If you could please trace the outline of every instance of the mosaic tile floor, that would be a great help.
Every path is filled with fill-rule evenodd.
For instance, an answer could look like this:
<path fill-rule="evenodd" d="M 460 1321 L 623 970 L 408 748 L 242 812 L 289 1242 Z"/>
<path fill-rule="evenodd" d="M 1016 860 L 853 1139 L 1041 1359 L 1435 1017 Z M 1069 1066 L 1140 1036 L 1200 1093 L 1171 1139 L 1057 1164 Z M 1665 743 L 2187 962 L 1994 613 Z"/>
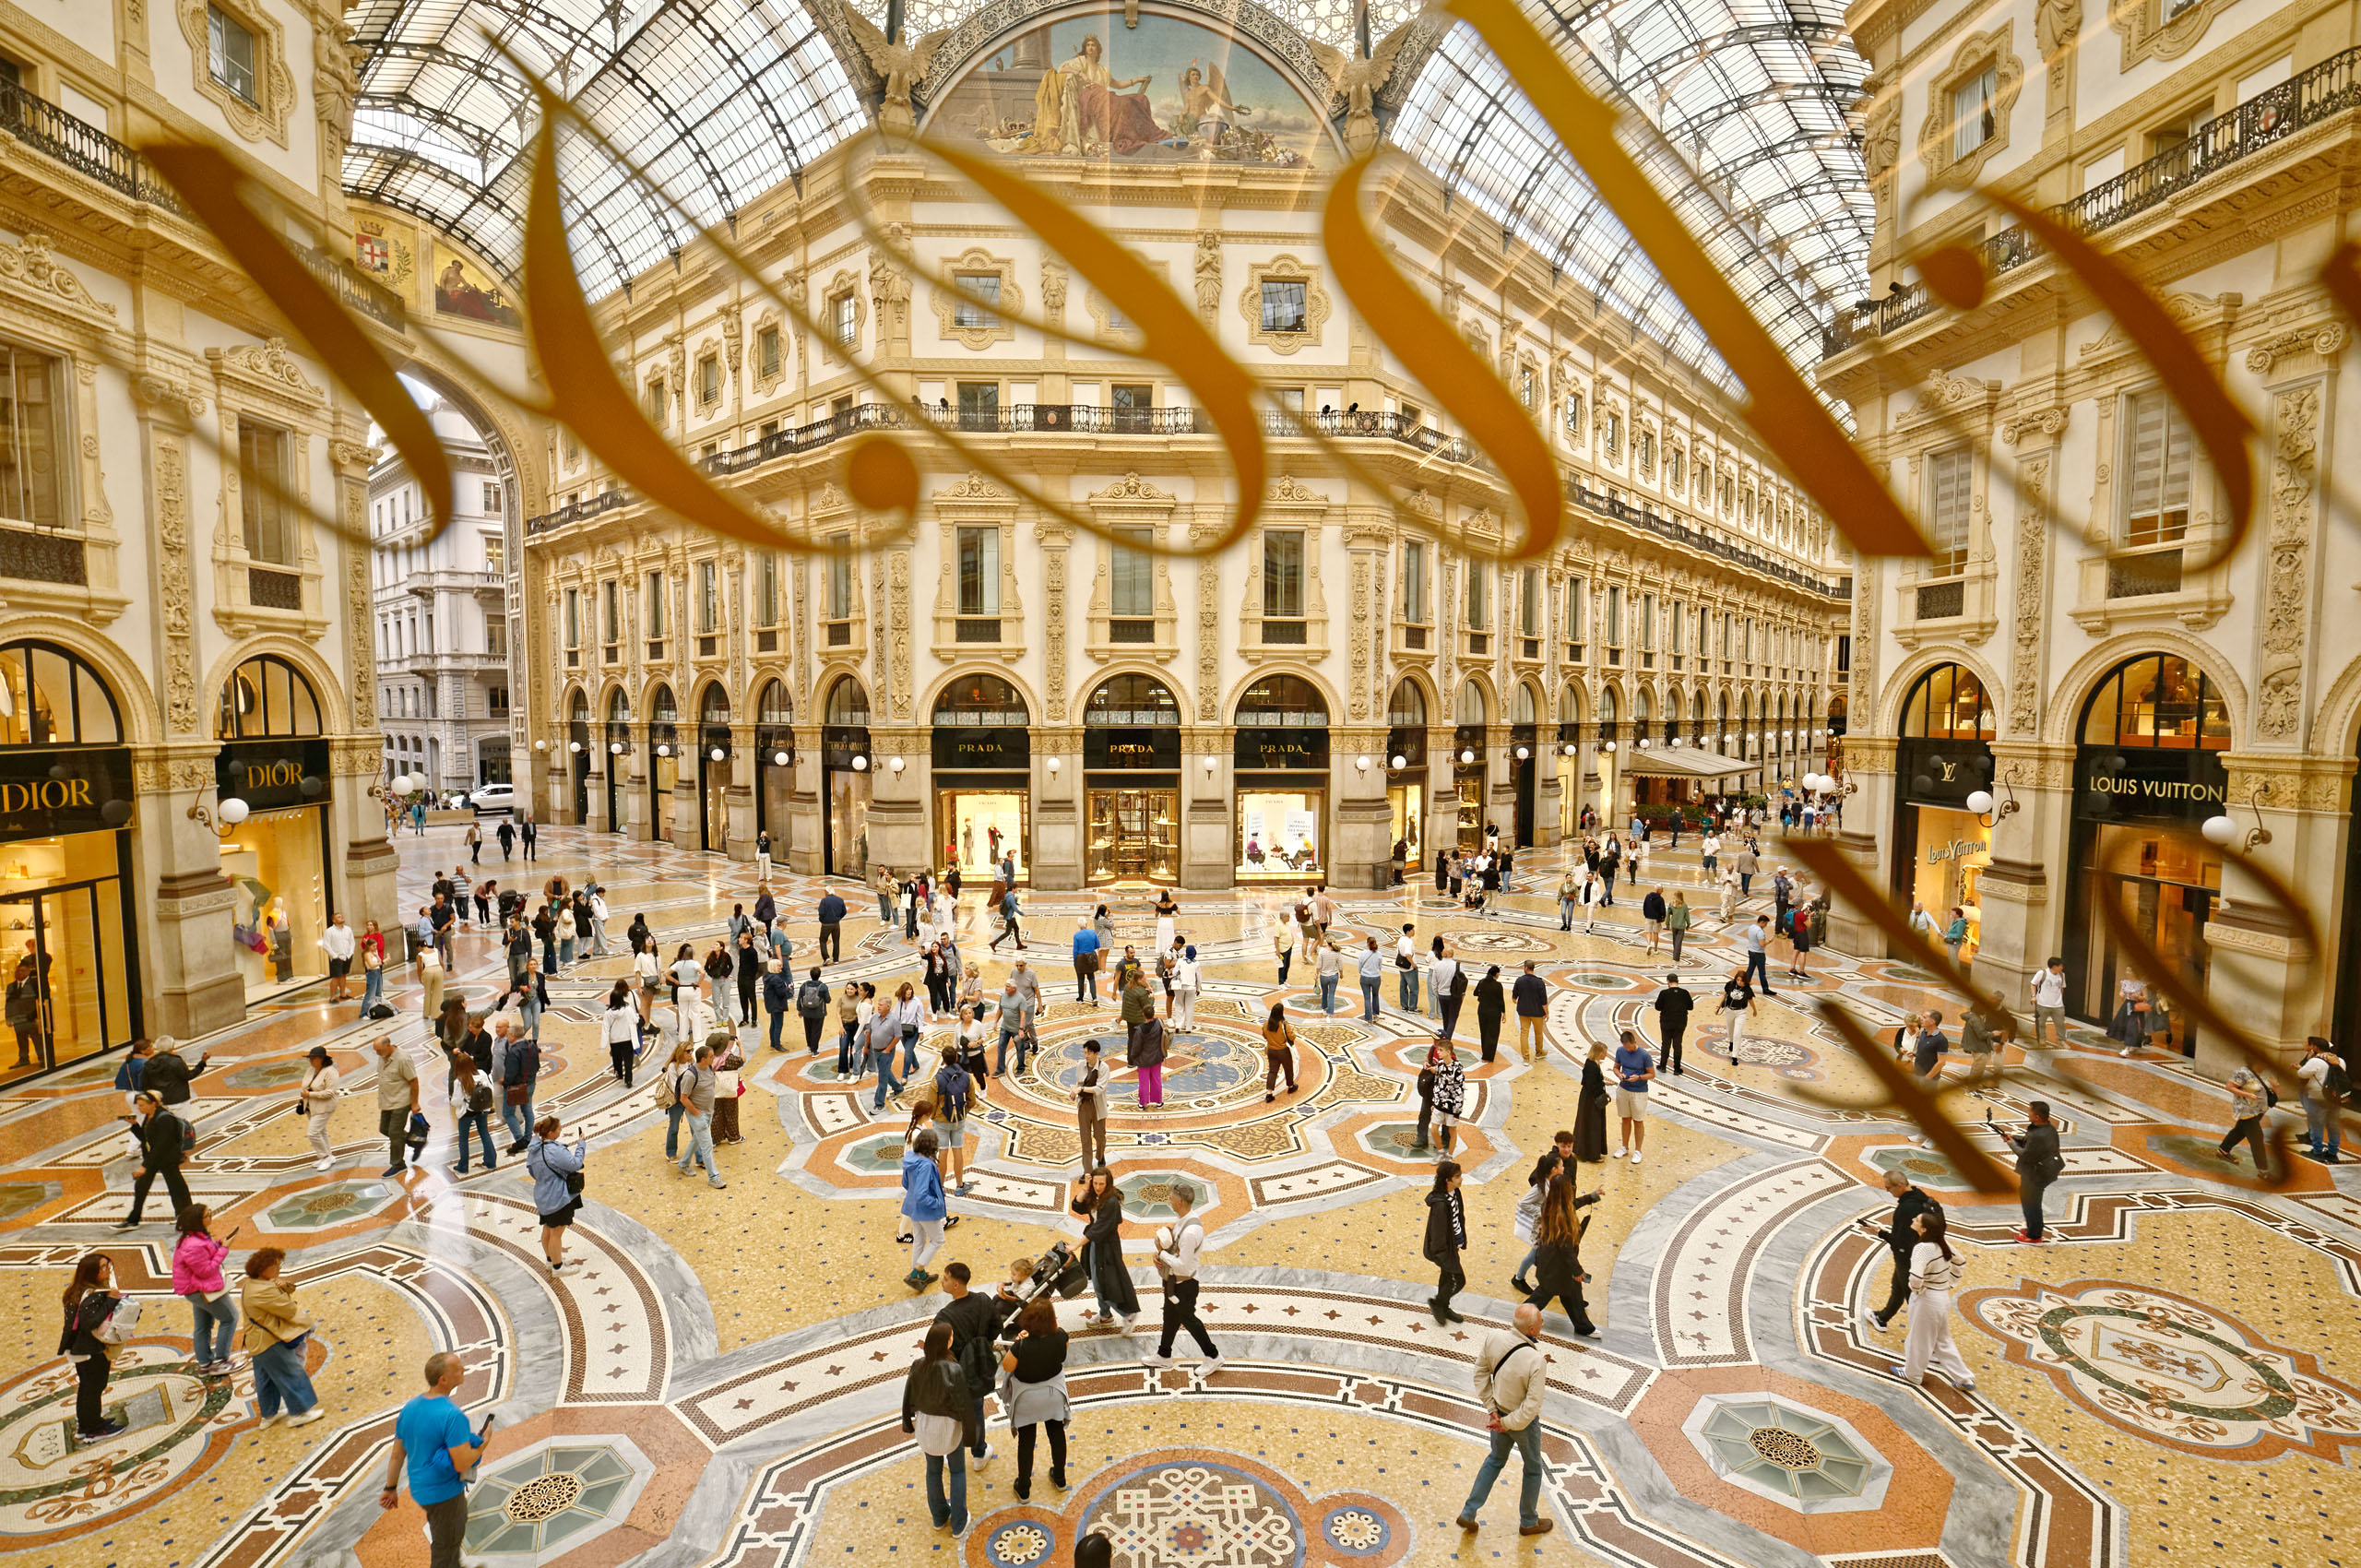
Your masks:
<path fill-rule="evenodd" d="M 465 1406 L 502 1416 L 470 1504 L 469 1550 L 486 1563 L 770 1567 L 899 1558 L 981 1568 L 1056 1568 L 1084 1530 L 1107 1530 L 1125 1568 L 1497 1562 L 2102 1568 L 2138 1562 L 2309 1565 L 2343 1561 L 2339 1522 L 2361 1515 L 2361 1175 L 2303 1162 L 2286 1188 L 2265 1191 L 2213 1155 L 2228 1100 L 2182 1066 L 2075 1049 L 2023 1062 L 1986 1102 L 1948 1091 L 1965 1121 L 2045 1095 L 2058 1108 L 2069 1170 L 2051 1195 L 2053 1245 L 2014 1245 L 2015 1206 L 1979 1201 L 1950 1162 L 1876 1108 L 1876 1080 L 1816 1011 L 1830 1003 L 1889 1030 L 1901 1008 L 1942 1003 L 1908 965 L 1817 956 L 1821 972 L 1765 1005 L 1734 1064 L 1702 1014 L 1680 1075 L 1658 1082 L 1643 1162 L 1584 1167 L 1602 1196 L 1583 1250 L 1597 1340 L 1548 1319 L 1546 1538 L 1519 1538 L 1511 1473 L 1469 1536 L 1453 1523 L 1485 1445 L 1470 1378 L 1477 1344 L 1513 1307 L 1512 1210 L 1531 1159 L 1574 1114 L 1580 1052 L 1638 1025 L 1666 967 L 1637 937 L 1635 897 L 1585 932 L 1557 929 L 1557 856 L 1537 852 L 1497 916 L 1472 917 L 1421 887 L 1343 903 L 1348 932 L 1445 934 L 1473 964 L 1536 962 L 1554 992 L 1547 1057 L 1479 1059 L 1472 1005 L 1465 1017 L 1467 1323 L 1438 1325 L 1420 1246 L 1432 1152 L 1415 1147 L 1416 1073 L 1433 1022 L 1394 1007 L 1365 1022 L 1351 980 L 1330 1018 L 1305 973 L 1276 981 L 1264 896 L 1182 894 L 1179 928 L 1202 948 L 1206 992 L 1154 1110 L 1120 1081 L 1109 1136 L 1127 1202 L 1126 1251 L 1155 1325 L 1151 1233 L 1187 1181 L 1207 1228 L 1203 1310 L 1228 1363 L 1143 1366 L 1151 1341 L 1085 1325 L 1074 1301 L 1069 1486 L 1015 1497 L 1014 1441 L 994 1404 L 994 1463 L 970 1476 L 971 1528 L 958 1538 L 930 1526 L 920 1461 L 898 1425 L 901 1377 L 941 1295 L 912 1296 L 895 1236 L 901 1111 L 836 1075 L 833 1052 L 755 1051 L 720 1192 L 663 1167 L 664 1112 L 608 1074 L 594 1019 L 623 958 L 587 959 L 553 981 L 539 1105 L 593 1145 L 575 1275 L 548 1275 L 520 1162 L 459 1178 L 418 989 L 401 975 L 387 1025 L 310 990 L 208 1041 L 188 1184 L 243 1251 L 277 1244 L 315 1324 L 309 1361 L 330 1419 L 300 1430 L 257 1427 L 251 1372 L 211 1383 L 193 1374 L 187 1309 L 169 1296 L 169 1226 L 118 1232 L 132 1166 L 103 1065 L 0 1088 L 0 1552 L 69 1568 L 426 1562 L 420 1514 L 376 1506 L 392 1416 L 433 1348 L 466 1355 Z M 1076 1004 L 1063 940 L 1085 898 L 1034 897 L 1026 954 L 1050 997 L 1038 1070 L 994 1082 L 968 1128 L 970 1180 L 947 1251 L 986 1281 L 1079 1230 L 1064 1208 L 1078 1150 L 1067 1091 L 1086 1039 L 1121 1037 L 1114 1012 Z M 1886 1210 L 1878 1178 L 1901 1168 L 1949 1206 L 1968 1263 L 1952 1325 L 1975 1385 L 1905 1388 L 1892 1371 L 1904 1333 L 1865 1333 L 1856 1311 L 1884 1292 L 1884 1254 L 1851 1221 Z M 664 947 L 707 943 L 754 889 L 749 866 L 556 828 L 504 882 L 600 879 L 622 927 L 644 912 Z M 149 1307 L 108 1394 L 124 1434 L 87 1447 L 71 1433 L 71 1377 L 53 1354 L 58 1290 L 91 1247 Z M 374 1042 L 386 1034 L 419 1063 L 436 1131 L 421 1174 L 387 1180 L 373 1125 Z M 315 1170 L 287 1085 L 314 1042 L 348 1074 L 332 1170 Z M 898 984 L 916 955 L 852 887 L 846 957 L 826 978 Z M 1264 1101 L 1257 1023 L 1282 998 L 1303 1038 L 1298 1092 Z M 406 905 L 463 855 L 457 828 L 400 839 Z M 1736 964 L 1735 944 L 1706 915 L 1684 972 L 1702 995 Z M 774 878 L 800 957 L 816 953 L 816 879 Z M 990 995 L 1010 968 L 971 897 L 959 929 Z M 453 984 L 481 1000 L 498 988 L 489 937 L 466 933 Z M 1655 856 L 1654 874 L 1703 891 L 1691 849 Z M 1120 939 L 1147 944 L 1153 917 L 1137 900 L 1117 905 Z"/>

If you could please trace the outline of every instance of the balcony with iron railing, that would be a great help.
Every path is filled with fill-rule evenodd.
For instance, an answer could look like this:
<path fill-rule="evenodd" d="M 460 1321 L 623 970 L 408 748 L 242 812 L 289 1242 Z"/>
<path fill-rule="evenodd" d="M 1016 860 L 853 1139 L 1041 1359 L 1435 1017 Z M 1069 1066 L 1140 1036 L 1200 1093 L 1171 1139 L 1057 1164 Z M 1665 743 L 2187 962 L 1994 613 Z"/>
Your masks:
<path fill-rule="evenodd" d="M 981 411 L 869 402 L 800 427 L 780 427 L 749 445 L 698 459 L 698 466 L 717 477 L 735 475 L 792 455 L 813 451 L 871 431 L 939 427 L 977 434 L 1167 437 L 1216 434 L 1213 422 L 1193 408 L 1114 409 L 1075 404 L 1017 404 Z M 1706 529 L 1589 488 L 1570 476 L 1563 481 L 1566 499 L 1576 507 L 1715 557 L 1755 574 L 1831 600 L 1848 599 L 1850 593 Z M 1322 436 L 1383 441 L 1489 472 L 1493 467 L 1479 445 L 1393 412 L 1347 411 L 1301 415 L 1273 411 L 1260 416 L 1265 436 L 1279 439 Z M 527 520 L 524 530 L 529 536 L 569 526 L 631 504 L 633 497 L 613 489 Z"/>
<path fill-rule="evenodd" d="M 0 79 L 0 130 L 20 146 L 138 202 L 193 224 L 196 220 L 172 189 L 135 148 L 15 83 Z M 345 304 L 398 331 L 405 327 L 407 312 L 400 298 L 328 255 L 308 246 L 291 246 L 305 265 Z"/>
<path fill-rule="evenodd" d="M 2197 126 L 2186 140 L 2051 208 L 2051 215 L 2086 235 L 2102 232 L 2154 208 L 2219 172 L 2284 142 L 2296 132 L 2361 106 L 2361 46 L 2334 55 Z M 1892 334 L 1932 313 L 1938 303 L 1923 282 L 1895 288 L 1885 296 L 1843 311 L 1823 328 L 1823 359 L 1841 355 L 1867 338 Z M 1984 239 L 1975 246 L 1989 279 L 1998 279 L 2047 255 L 2046 247 L 2023 226 L 2013 226 Z"/>

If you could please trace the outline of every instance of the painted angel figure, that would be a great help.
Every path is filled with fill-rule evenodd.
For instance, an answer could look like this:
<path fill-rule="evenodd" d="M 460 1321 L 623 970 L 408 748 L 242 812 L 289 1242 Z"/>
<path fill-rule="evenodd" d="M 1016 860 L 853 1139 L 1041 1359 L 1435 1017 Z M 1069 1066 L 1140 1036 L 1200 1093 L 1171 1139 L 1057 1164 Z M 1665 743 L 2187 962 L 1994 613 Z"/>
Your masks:
<path fill-rule="evenodd" d="M 1201 65 L 1193 59 L 1181 76 L 1182 126 L 1193 128 L 1195 143 L 1203 152 L 1216 147 L 1234 116 L 1243 118 L 1253 113 L 1250 107 L 1238 104 L 1231 96 L 1219 65 Z"/>

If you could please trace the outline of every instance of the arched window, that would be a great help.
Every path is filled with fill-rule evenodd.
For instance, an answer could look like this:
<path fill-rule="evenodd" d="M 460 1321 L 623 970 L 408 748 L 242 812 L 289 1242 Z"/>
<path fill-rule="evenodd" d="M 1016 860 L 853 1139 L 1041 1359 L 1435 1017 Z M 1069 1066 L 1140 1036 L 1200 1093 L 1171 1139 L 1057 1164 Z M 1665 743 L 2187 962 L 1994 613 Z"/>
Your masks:
<path fill-rule="evenodd" d="M 1488 722 L 1488 706 L 1482 687 L 1472 679 L 1464 683 L 1458 692 L 1455 703 L 1454 722 L 1460 725 L 1482 725 Z"/>
<path fill-rule="evenodd" d="M 651 724 L 669 725 L 676 724 L 679 717 L 676 701 L 669 685 L 659 683 L 651 695 L 650 704 Z"/>
<path fill-rule="evenodd" d="M 709 683 L 703 692 L 700 704 L 700 722 L 705 725 L 727 727 L 730 719 L 730 702 L 726 688 L 718 682 Z"/>
<path fill-rule="evenodd" d="M 1610 686 L 1603 690 L 1600 701 L 1600 721 L 1603 726 L 1612 726 L 1619 722 L 1619 702 L 1616 689 Z"/>
<path fill-rule="evenodd" d="M 2084 744 L 2196 750 L 2227 750 L 2232 741 L 2226 702 L 2203 669 L 2177 656 L 2165 654 L 2133 659 L 2117 666 L 2093 694 L 2082 714 L 2082 740 Z"/>
<path fill-rule="evenodd" d="M 611 725 L 628 723 L 630 717 L 630 707 L 626 694 L 622 688 L 616 688 L 611 692 L 607 707 L 607 720 Z"/>
<path fill-rule="evenodd" d="M 839 678 L 830 689 L 825 705 L 825 723 L 829 726 L 864 728 L 870 724 L 870 708 L 865 690 L 856 678 L 848 675 Z"/>
<path fill-rule="evenodd" d="M 1930 669 L 1915 683 L 1904 704 L 1899 732 L 1903 737 L 1988 742 L 1995 736 L 1994 712 L 1975 673 L 1956 664 L 1945 663 Z"/>
<path fill-rule="evenodd" d="M 317 736 L 323 732 L 315 692 L 306 679 L 290 661 L 267 653 L 244 661 L 234 670 L 222 690 L 216 738 L 227 741 L 270 736 Z"/>
<path fill-rule="evenodd" d="M 1533 689 L 1529 683 L 1520 682 L 1515 689 L 1513 723 L 1519 726 L 1536 726 L 1538 722 L 1538 704 Z"/>
<path fill-rule="evenodd" d="M 765 686 L 758 700 L 757 712 L 758 723 L 764 726 L 784 726 L 792 724 L 793 718 L 791 695 L 783 682 L 773 680 Z"/>
<path fill-rule="evenodd" d="M 113 694 L 95 669 L 72 651 L 46 641 L 26 640 L 0 646 L 0 683 L 10 699 L 0 718 L 0 746 L 118 745 L 124 742 L 119 709 Z"/>
<path fill-rule="evenodd" d="M 1559 720 L 1561 725 L 1576 724 L 1581 722 L 1584 707 L 1582 689 L 1578 683 L 1569 681 L 1561 692 L 1559 712 Z"/>
<path fill-rule="evenodd" d="M 1170 689 L 1151 675 L 1124 673 L 1109 677 L 1092 693 L 1085 707 L 1084 723 L 1091 727 L 1180 727 L 1180 707 Z"/>
<path fill-rule="evenodd" d="M 1406 679 L 1397 683 L 1389 701 L 1388 725 L 1393 728 L 1424 728 L 1427 723 L 1427 710 L 1423 694 L 1417 683 Z"/>
<path fill-rule="evenodd" d="M 586 693 L 578 689 L 573 695 L 569 708 L 569 721 L 574 724 L 587 726 L 590 718 L 589 701 Z"/>
<path fill-rule="evenodd" d="M 1276 674 L 1264 677 L 1249 687 L 1239 701 L 1235 721 L 1240 726 L 1278 727 L 1325 727 L 1330 719 L 1323 697 L 1311 682 L 1295 675 Z"/>
<path fill-rule="evenodd" d="M 955 677 L 937 696 L 931 720 L 938 725 L 991 728 L 1024 728 L 1029 724 L 1029 709 L 1014 684 L 994 674 L 979 673 Z"/>
<path fill-rule="evenodd" d="M 1654 699 L 1649 690 L 1643 686 L 1635 695 L 1635 723 L 1644 726 L 1652 721 L 1654 717 Z"/>

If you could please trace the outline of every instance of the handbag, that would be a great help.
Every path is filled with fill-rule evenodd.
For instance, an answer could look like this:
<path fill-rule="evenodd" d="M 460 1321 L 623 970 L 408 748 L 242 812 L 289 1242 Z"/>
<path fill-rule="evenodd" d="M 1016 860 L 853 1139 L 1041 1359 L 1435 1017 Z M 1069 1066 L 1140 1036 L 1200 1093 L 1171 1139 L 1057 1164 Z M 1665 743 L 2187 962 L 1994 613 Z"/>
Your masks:
<path fill-rule="evenodd" d="M 511 1106 L 524 1105 L 529 1101 L 531 1087 L 524 1083 L 516 1083 L 505 1086 L 504 1092 L 504 1103 Z"/>

